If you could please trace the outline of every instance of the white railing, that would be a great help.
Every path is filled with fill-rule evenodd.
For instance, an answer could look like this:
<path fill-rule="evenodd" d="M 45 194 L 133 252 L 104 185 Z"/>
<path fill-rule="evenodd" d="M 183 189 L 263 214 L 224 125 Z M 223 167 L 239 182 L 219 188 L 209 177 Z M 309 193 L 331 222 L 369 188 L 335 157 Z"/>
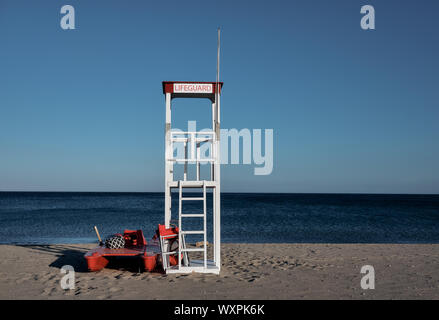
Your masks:
<path fill-rule="evenodd" d="M 215 131 L 202 131 L 198 132 L 194 131 L 183 132 L 175 131 L 171 133 L 171 145 L 172 157 L 167 159 L 167 160 L 185 164 L 184 165 L 184 171 L 183 180 L 187 182 L 187 169 L 188 163 L 196 164 L 196 181 L 199 181 L 200 177 L 200 164 L 209 163 L 213 166 L 215 162 L 215 149 L 213 145 L 215 140 Z M 184 158 L 173 157 L 174 149 L 174 143 L 183 143 L 184 151 Z M 211 142 L 210 151 L 210 158 L 201 158 L 201 154 L 200 149 L 202 143 L 208 143 Z M 189 158 L 188 151 L 190 145 L 190 156 Z"/>

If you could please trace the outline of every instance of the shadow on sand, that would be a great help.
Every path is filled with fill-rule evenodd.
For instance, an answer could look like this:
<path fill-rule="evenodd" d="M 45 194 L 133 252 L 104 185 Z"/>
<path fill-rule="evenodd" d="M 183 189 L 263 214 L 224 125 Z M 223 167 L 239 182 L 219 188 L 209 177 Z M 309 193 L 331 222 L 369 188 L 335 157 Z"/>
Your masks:
<path fill-rule="evenodd" d="M 49 264 L 50 267 L 61 268 L 66 265 L 70 265 L 74 268 L 75 272 L 88 272 L 87 268 L 87 264 L 85 260 L 84 255 L 90 249 L 76 246 L 64 245 L 21 245 L 21 247 L 38 251 L 44 254 L 54 257 L 54 261 Z"/>
<path fill-rule="evenodd" d="M 35 250 L 47 255 L 54 256 L 54 261 L 49 264 L 50 267 L 61 268 L 66 265 L 72 266 L 76 272 L 89 273 L 84 255 L 90 248 L 66 245 L 19 245 L 22 247 L 29 249 Z M 105 269 L 116 269 L 122 271 L 127 271 L 137 273 L 142 272 L 143 266 L 140 259 L 135 257 L 114 257 L 109 259 L 109 262 Z"/>

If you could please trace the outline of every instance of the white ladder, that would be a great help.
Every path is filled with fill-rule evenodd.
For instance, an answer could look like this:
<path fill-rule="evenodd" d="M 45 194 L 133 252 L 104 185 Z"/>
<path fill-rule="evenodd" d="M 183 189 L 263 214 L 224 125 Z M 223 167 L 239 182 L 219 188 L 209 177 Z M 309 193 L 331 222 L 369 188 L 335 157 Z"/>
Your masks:
<path fill-rule="evenodd" d="M 206 185 L 204 180 L 202 181 L 203 195 L 202 197 L 183 197 L 183 192 L 182 191 L 184 187 L 185 181 L 180 180 L 179 183 L 179 229 L 178 254 L 179 260 L 178 269 L 181 270 L 181 255 L 183 252 L 183 262 L 186 267 L 190 268 L 190 262 L 187 253 L 190 252 L 204 252 L 204 268 L 207 269 L 207 243 L 206 220 Z M 203 230 L 182 230 L 182 218 L 203 218 Z M 182 213 L 182 205 L 183 201 L 189 201 L 203 201 L 203 213 Z M 203 234 L 203 248 L 186 248 L 185 235 L 187 234 Z"/>

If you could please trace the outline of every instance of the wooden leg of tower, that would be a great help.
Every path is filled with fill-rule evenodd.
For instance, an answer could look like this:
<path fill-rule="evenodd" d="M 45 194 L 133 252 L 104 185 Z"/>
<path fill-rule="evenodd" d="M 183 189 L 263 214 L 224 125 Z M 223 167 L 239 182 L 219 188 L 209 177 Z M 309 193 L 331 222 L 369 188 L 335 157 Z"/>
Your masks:
<path fill-rule="evenodd" d="M 171 215 L 171 192 L 169 184 L 173 179 L 173 162 L 168 160 L 172 157 L 171 129 L 171 94 L 166 92 L 166 114 L 165 137 L 165 209 L 165 225 L 168 229 L 170 225 Z"/>
<path fill-rule="evenodd" d="M 214 223 L 214 258 L 215 264 L 220 270 L 221 263 L 220 246 L 221 242 L 220 227 L 220 190 L 219 183 L 214 189 Z"/>

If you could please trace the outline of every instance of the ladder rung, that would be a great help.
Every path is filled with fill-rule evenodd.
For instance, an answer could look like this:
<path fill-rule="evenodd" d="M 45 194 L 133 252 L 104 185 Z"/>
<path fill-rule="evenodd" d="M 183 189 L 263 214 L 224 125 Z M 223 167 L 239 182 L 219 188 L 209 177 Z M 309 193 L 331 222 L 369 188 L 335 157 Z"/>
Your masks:
<path fill-rule="evenodd" d="M 193 217 L 204 218 L 204 214 L 181 214 L 181 217 Z"/>
<path fill-rule="evenodd" d="M 204 234 L 204 231 L 200 230 L 198 231 L 181 231 L 181 234 Z"/>
<path fill-rule="evenodd" d="M 204 198 L 202 197 L 182 197 L 181 200 L 194 200 L 192 201 L 199 200 L 204 200 Z"/>
<path fill-rule="evenodd" d="M 204 252 L 204 248 L 185 248 L 187 249 L 182 248 L 181 251 L 182 252 Z"/>
<path fill-rule="evenodd" d="M 177 251 L 173 251 L 171 252 L 163 252 L 161 253 L 167 255 L 172 254 L 177 254 Z"/>

